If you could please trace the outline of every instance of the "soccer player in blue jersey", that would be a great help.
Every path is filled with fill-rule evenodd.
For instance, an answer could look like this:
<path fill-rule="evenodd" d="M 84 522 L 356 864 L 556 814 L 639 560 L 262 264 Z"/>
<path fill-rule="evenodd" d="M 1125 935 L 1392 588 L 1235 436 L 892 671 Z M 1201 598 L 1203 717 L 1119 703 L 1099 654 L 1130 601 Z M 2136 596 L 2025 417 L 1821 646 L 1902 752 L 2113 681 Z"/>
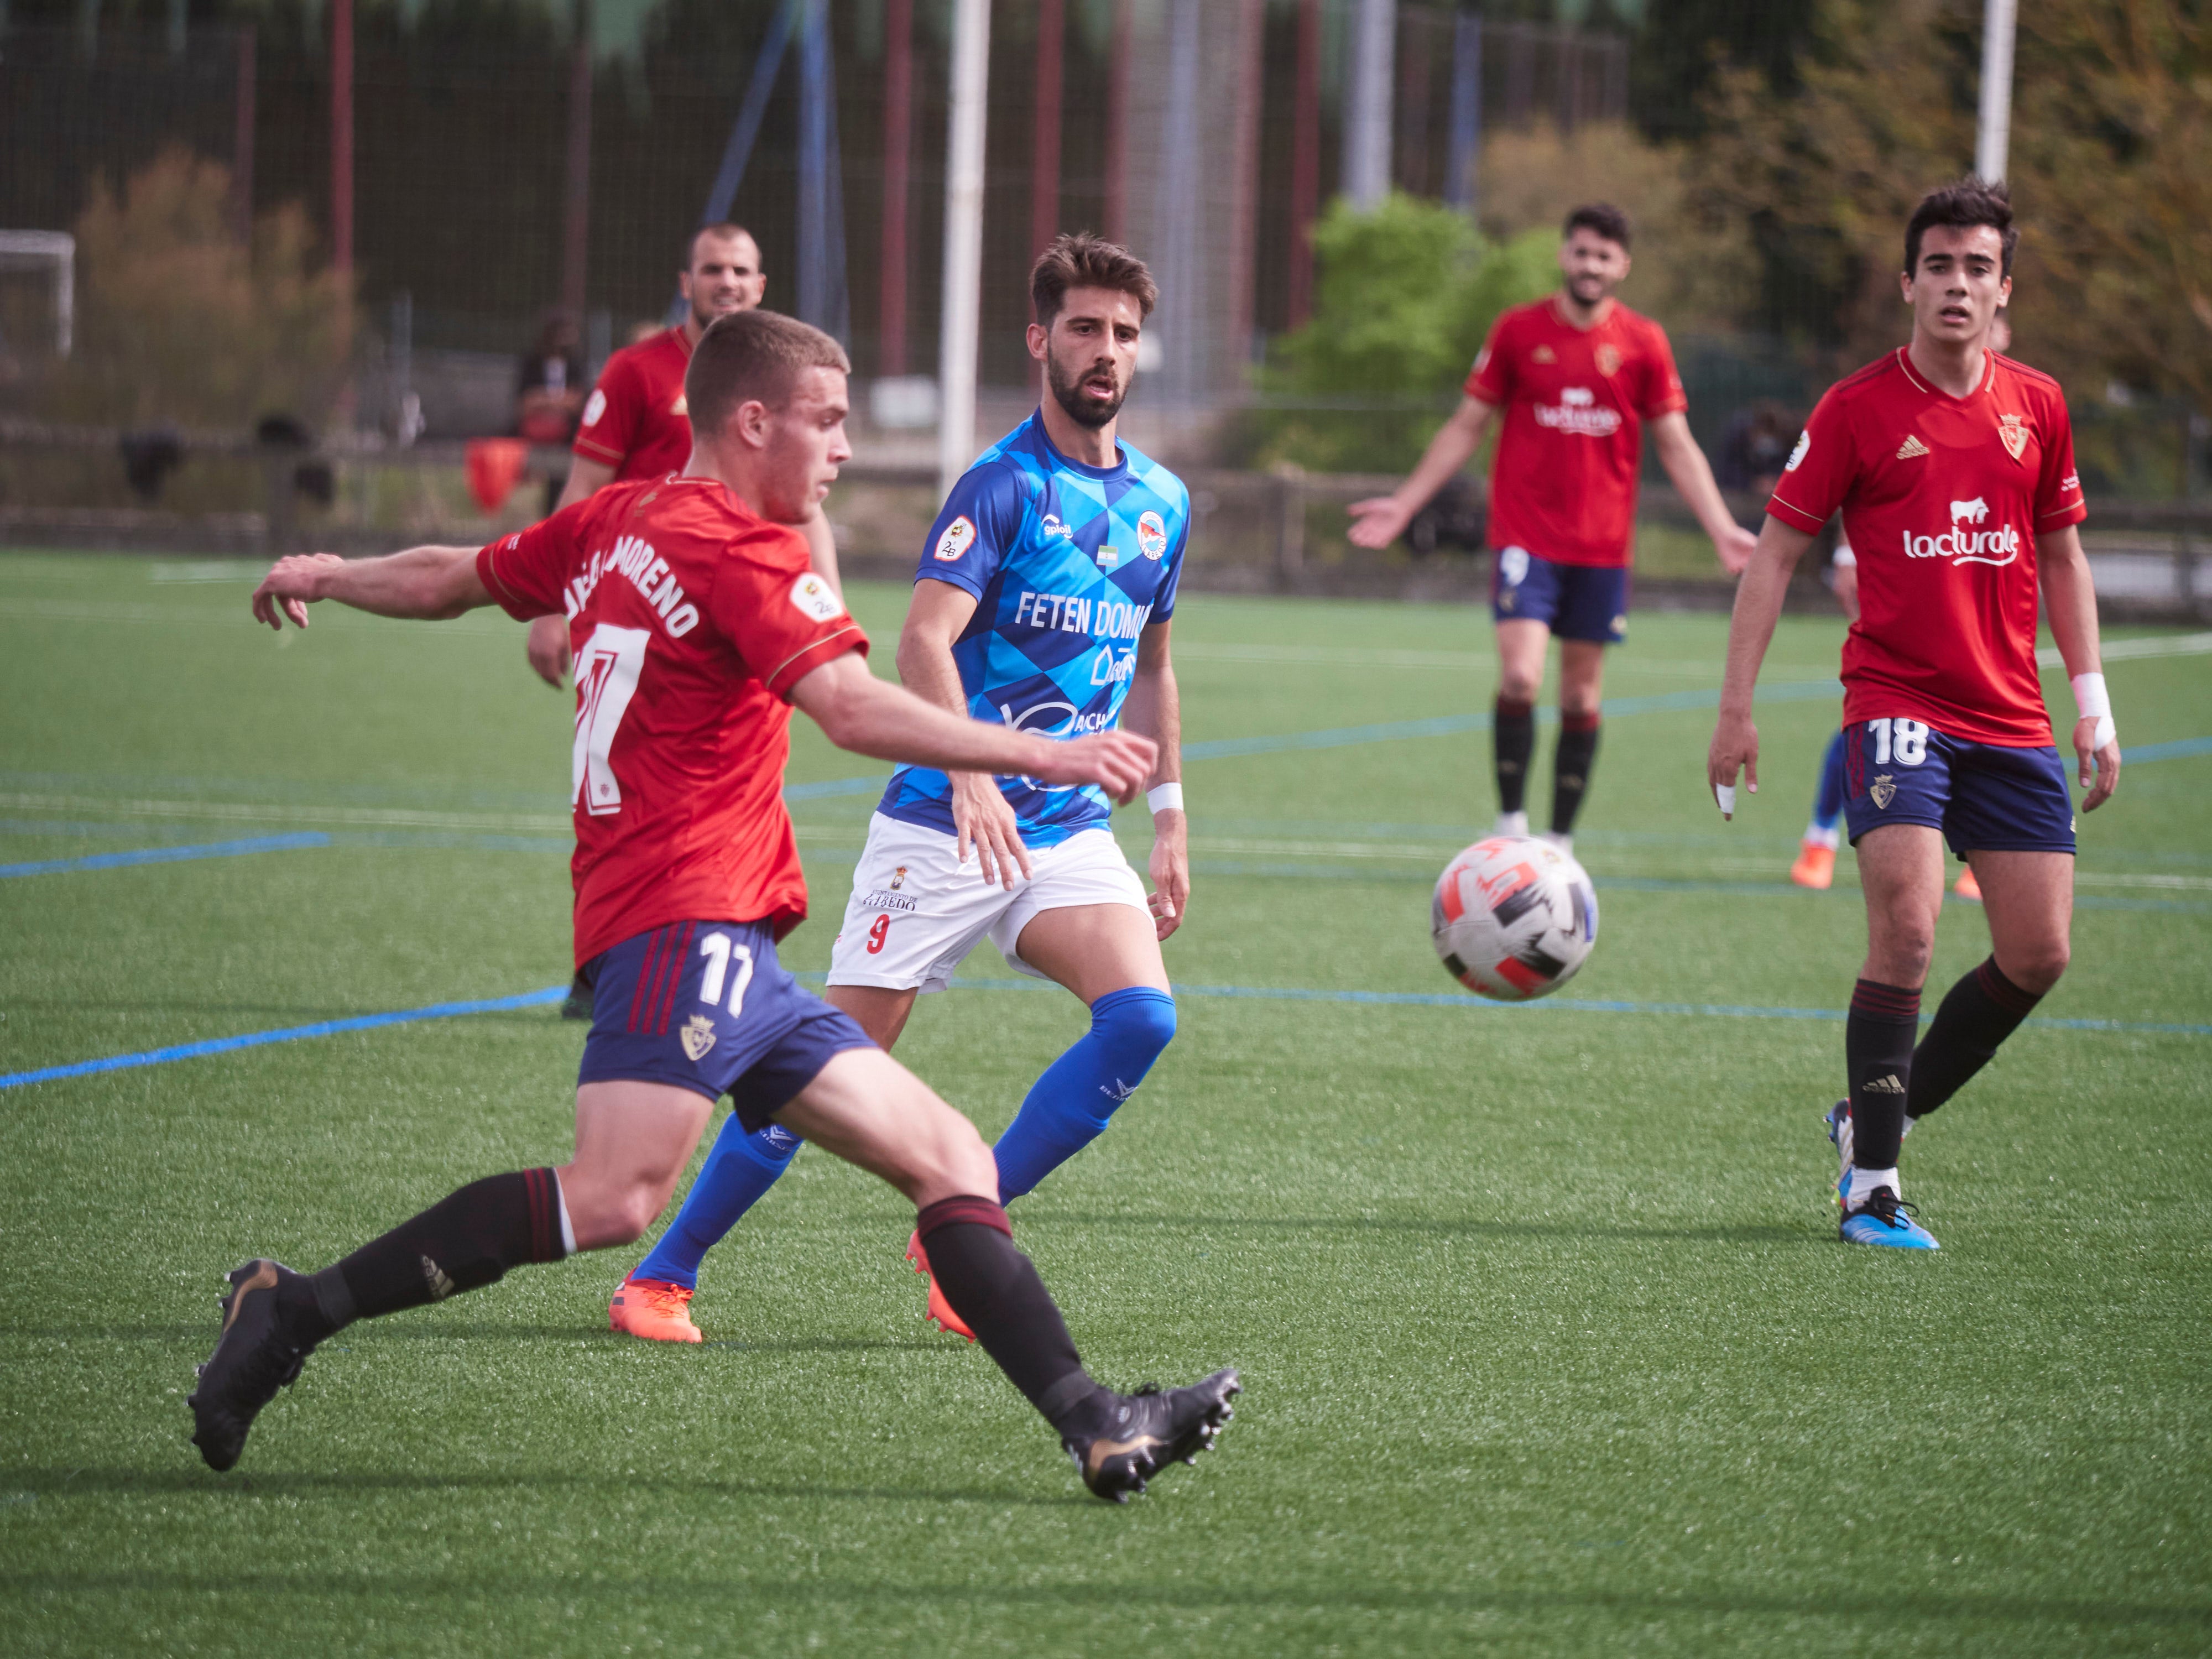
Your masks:
<path fill-rule="evenodd" d="M 1059 236 L 1032 268 L 1029 351 L 1046 369 L 1040 409 L 985 453 L 956 485 L 930 534 L 897 651 L 899 674 L 908 689 L 949 710 L 1063 739 L 1122 725 L 1159 745 L 1147 793 L 1155 829 L 1149 895 L 1110 833 L 1110 801 L 1097 788 L 1050 788 L 1031 779 L 904 767 L 894 774 L 873 817 L 834 952 L 826 996 L 887 1050 L 898 1040 L 919 993 L 945 989 L 965 957 L 987 936 L 1017 971 L 1062 984 L 1090 1009 L 1089 1030 L 1038 1079 L 994 1149 L 1001 1204 L 1024 1194 L 1105 1129 L 1175 1034 L 1176 1010 L 1159 947 L 1181 922 L 1188 891 L 1187 830 L 1179 780 L 1179 711 L 1168 640 L 1190 523 L 1188 493 L 1175 476 L 1116 438 L 1117 416 L 1131 385 L 1142 326 L 1158 296 L 1147 267 L 1121 246 L 1083 233 Z M 673 1224 L 611 1302 L 611 1327 L 653 1340 L 701 1340 L 688 1310 L 702 1257 L 787 1168 L 798 1141 L 774 1126 L 750 1134 L 732 1118 Z M 931 1279 L 927 1316 L 942 1329 L 970 1335 Z M 930 1273 L 917 1237 L 907 1252 L 918 1271 Z"/>

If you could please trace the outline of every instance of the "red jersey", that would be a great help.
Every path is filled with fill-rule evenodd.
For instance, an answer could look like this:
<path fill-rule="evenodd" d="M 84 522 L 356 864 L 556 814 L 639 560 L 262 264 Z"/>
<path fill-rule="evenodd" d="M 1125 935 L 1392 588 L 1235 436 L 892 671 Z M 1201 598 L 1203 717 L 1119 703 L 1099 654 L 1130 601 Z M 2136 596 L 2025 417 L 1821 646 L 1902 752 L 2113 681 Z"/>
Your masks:
<path fill-rule="evenodd" d="M 2038 601 L 2036 536 L 2079 522 L 2086 516 L 2063 394 L 2051 377 L 1991 352 L 1978 386 L 1962 400 L 1926 384 L 1901 348 L 1830 388 L 1814 410 L 1767 508 L 1781 522 L 1812 534 L 1839 509 L 1857 563 L 1861 616 L 1850 629 L 1842 655 L 1845 721 L 1899 717 L 1916 719 L 1953 738 L 2005 746 L 2049 746 L 2053 741 L 2036 662 Z"/>
<path fill-rule="evenodd" d="M 1488 542 L 1494 550 L 1518 546 L 1553 562 L 1577 566 L 1622 567 L 1629 564 L 1641 447 L 1641 422 L 1686 410 L 1686 402 L 1666 336 L 1656 323 L 1615 302 L 1601 322 L 1584 331 L 1565 320 L 1555 297 L 1509 309 L 1498 319 L 1464 386 L 1466 393 L 1503 410 L 1490 501 Z"/>
<path fill-rule="evenodd" d="M 757 518 L 717 480 L 677 477 L 612 486 L 478 552 L 476 568 L 487 590 L 518 621 L 565 611 L 569 619 L 578 703 L 572 766 L 575 957 L 579 965 L 620 941 L 672 921 L 770 921 L 779 939 L 805 917 L 806 895 L 792 825 L 781 799 L 792 686 L 817 666 L 868 643 L 857 623 L 810 567 L 807 544 L 797 531 Z"/>
<path fill-rule="evenodd" d="M 615 482 L 659 477 L 682 470 L 689 460 L 693 441 L 684 386 L 693 346 L 682 327 L 672 327 L 611 356 L 583 411 L 573 452 L 586 459 L 616 467 Z"/>

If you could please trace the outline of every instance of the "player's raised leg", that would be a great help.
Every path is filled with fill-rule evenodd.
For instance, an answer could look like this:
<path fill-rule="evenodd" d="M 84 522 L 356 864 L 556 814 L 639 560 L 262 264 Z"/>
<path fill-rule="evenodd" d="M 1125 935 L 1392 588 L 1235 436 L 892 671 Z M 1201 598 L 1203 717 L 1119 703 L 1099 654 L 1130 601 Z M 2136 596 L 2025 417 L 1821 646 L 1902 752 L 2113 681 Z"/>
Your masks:
<path fill-rule="evenodd" d="M 195 1416 L 194 1442 L 210 1467 L 223 1471 L 235 1465 L 258 1412 L 295 1376 L 316 1345 L 355 1321 L 402 1311 L 493 1284 L 512 1267 L 631 1242 L 665 1206 L 707 1120 L 711 1103 L 690 1089 L 626 1079 L 585 1085 L 578 1089 L 576 1156 L 564 1167 L 527 1170 L 477 1180 L 319 1272 L 301 1274 L 267 1259 L 250 1261 L 230 1274 L 221 1335 L 187 1403 Z"/>
<path fill-rule="evenodd" d="M 853 1049 L 836 1055 L 780 1115 L 787 1125 L 827 1150 L 885 1179 L 916 1204 L 916 1235 L 929 1251 L 936 1284 L 994 1362 L 1054 1428 L 1092 1492 L 1121 1502 L 1170 1462 L 1194 1460 L 1230 1419 L 1240 1383 L 1234 1370 L 1224 1370 L 1188 1389 L 1124 1395 L 1105 1389 L 1087 1375 L 1063 1319 L 1030 1260 L 1014 1247 L 1003 1206 L 984 1193 L 997 1182 L 997 1167 L 972 1124 L 879 1049 Z"/>
<path fill-rule="evenodd" d="M 1542 684 L 1551 635 L 1548 621 L 1501 617 L 1495 626 L 1500 675 L 1493 708 L 1492 757 L 1499 805 L 1495 834 L 1527 834 L 1526 791 L 1534 747 L 1534 706 Z M 1493 581 L 1501 593 L 1522 584 L 1504 580 L 1513 564 L 1509 556 L 1518 552 L 1520 569 L 1525 574 L 1529 556 L 1520 550 L 1506 550 L 1498 554 L 1498 572 Z"/>

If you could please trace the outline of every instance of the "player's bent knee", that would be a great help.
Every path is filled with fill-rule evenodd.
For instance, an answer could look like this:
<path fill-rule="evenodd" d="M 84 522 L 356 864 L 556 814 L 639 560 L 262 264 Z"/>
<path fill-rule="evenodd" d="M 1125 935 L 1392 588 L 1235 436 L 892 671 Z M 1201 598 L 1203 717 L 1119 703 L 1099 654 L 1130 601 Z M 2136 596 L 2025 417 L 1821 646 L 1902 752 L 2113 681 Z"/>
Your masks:
<path fill-rule="evenodd" d="M 1101 998 L 1093 1008 L 1093 1032 L 1122 1051 L 1142 1055 L 1148 1065 L 1172 1042 L 1177 1029 L 1177 1008 L 1171 994 L 1140 986 Z"/>
<path fill-rule="evenodd" d="M 2069 942 L 2063 939 L 2041 944 L 2018 954 L 2014 961 L 2000 957 L 1997 965 L 2007 979 L 2030 993 L 2039 996 L 2051 989 L 2063 975 L 2070 961 Z"/>

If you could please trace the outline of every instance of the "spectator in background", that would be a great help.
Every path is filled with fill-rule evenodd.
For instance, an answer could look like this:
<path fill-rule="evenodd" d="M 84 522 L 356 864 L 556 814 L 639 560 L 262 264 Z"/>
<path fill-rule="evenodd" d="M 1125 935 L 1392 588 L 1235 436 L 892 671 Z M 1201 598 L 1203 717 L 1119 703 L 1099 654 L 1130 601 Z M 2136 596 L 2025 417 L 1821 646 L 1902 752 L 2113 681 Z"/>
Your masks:
<path fill-rule="evenodd" d="M 1723 490 L 1755 495 L 1763 502 L 1775 489 L 1803 422 L 1773 399 L 1759 399 L 1732 416 L 1724 433 L 1715 461 L 1716 479 Z"/>
<path fill-rule="evenodd" d="M 516 434 L 531 444 L 567 447 L 573 442 L 587 390 L 577 325 L 565 313 L 548 315 L 532 349 L 520 360 L 515 403 Z M 547 480 L 544 511 L 548 517 L 555 510 L 568 478 L 565 469 Z"/>

